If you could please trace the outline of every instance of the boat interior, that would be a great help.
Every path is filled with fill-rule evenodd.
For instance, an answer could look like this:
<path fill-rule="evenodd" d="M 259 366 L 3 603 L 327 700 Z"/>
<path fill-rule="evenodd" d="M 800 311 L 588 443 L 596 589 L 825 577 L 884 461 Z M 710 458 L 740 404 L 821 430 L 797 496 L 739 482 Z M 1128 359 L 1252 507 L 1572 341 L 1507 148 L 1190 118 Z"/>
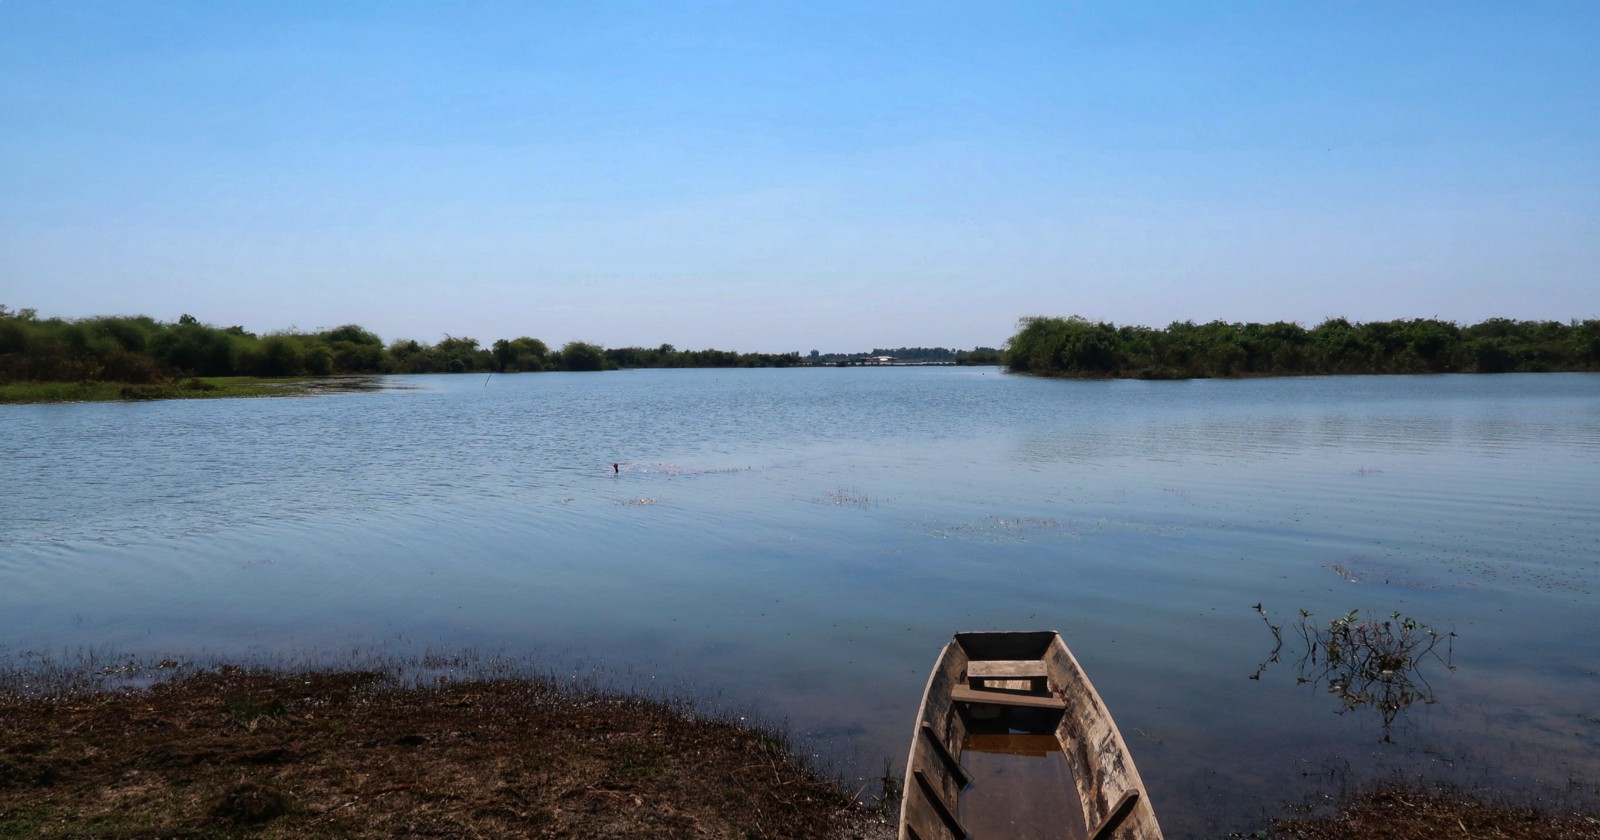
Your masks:
<path fill-rule="evenodd" d="M 958 634 L 937 663 L 924 699 L 907 774 L 902 837 L 911 840 L 968 840 L 1052 838 L 1063 840 L 1102 840 L 1114 835 L 1138 802 L 1137 779 L 1100 771 L 1101 760 L 1091 761 L 1091 739 L 1102 741 L 1110 719 L 1057 634 L 1050 632 Z M 1117 740 L 1118 760 L 1111 764 L 1120 765 L 1126 756 Z M 1108 804 L 1108 792 L 1119 795 Z"/>

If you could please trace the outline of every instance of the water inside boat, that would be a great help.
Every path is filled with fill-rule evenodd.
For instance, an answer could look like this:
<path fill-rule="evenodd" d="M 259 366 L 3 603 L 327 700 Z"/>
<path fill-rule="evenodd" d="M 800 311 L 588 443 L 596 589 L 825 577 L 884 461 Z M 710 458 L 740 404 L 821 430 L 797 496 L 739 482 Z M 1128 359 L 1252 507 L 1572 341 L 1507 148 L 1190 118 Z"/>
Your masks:
<path fill-rule="evenodd" d="M 1088 833 L 1074 777 L 1051 726 L 1044 729 L 1023 715 L 999 715 L 988 720 L 969 716 L 960 761 L 971 782 L 960 794 L 959 810 L 962 824 L 973 840 L 1086 840 Z"/>

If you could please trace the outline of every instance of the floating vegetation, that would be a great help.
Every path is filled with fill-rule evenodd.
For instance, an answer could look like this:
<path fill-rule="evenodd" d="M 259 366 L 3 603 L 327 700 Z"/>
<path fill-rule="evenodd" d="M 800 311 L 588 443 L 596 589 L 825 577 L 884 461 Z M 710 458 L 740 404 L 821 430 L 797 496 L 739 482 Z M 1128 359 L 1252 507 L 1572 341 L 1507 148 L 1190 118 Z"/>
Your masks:
<path fill-rule="evenodd" d="M 651 463 L 647 464 L 633 463 L 621 463 L 619 471 L 660 474 L 669 477 L 723 474 L 735 473 L 749 471 L 751 467 L 696 467 L 670 463 Z"/>
<path fill-rule="evenodd" d="M 1594 594 L 1593 577 L 1550 568 L 1541 568 L 1541 564 L 1526 564 L 1507 561 L 1503 558 L 1478 558 L 1458 556 L 1439 558 L 1441 566 L 1473 580 L 1464 585 L 1486 585 L 1498 588 L 1514 588 L 1524 590 L 1540 590 L 1557 593 L 1584 596 Z"/>
<path fill-rule="evenodd" d="M 987 516 L 984 521 L 993 523 L 994 527 L 1004 530 L 1021 530 L 1039 528 L 1059 528 L 1059 522 L 1055 519 L 1027 517 L 1008 519 L 1003 517 Z"/>
<path fill-rule="evenodd" d="M 285 384 L 307 394 L 344 393 L 392 390 L 420 390 L 416 385 L 398 382 L 388 377 L 365 375 L 336 375 L 332 376 L 293 381 Z"/>
<path fill-rule="evenodd" d="M 1135 533 L 1162 536 L 1178 536 L 1189 532 L 1189 525 L 1167 522 L 1139 522 L 1130 520 L 1101 517 L 1086 531 L 1093 533 Z"/>
<path fill-rule="evenodd" d="M 657 504 L 657 500 L 652 498 L 639 498 L 637 499 L 630 499 L 620 500 L 616 503 L 620 506 L 648 506 Z"/>
<path fill-rule="evenodd" d="M 945 539 L 959 539 L 996 542 L 1021 542 L 1042 532 L 1059 530 L 1059 521 L 1050 518 L 1022 517 L 1011 518 L 992 515 L 988 515 L 975 522 L 933 529 L 929 535 Z"/>
<path fill-rule="evenodd" d="M 1360 582 L 1360 578 L 1354 573 L 1339 563 L 1328 564 L 1327 567 L 1333 570 L 1339 577 L 1348 582 L 1352 583 L 1356 583 Z"/>
<path fill-rule="evenodd" d="M 1323 564 L 1323 568 L 1329 569 L 1346 582 L 1356 584 L 1372 584 L 1389 585 L 1413 589 L 1436 589 L 1445 588 L 1450 585 L 1441 581 L 1390 566 L 1372 562 L 1368 558 L 1358 555 L 1345 558 L 1339 562 Z"/>
<path fill-rule="evenodd" d="M 1430 657 L 1452 672 L 1454 632 L 1442 633 L 1397 612 L 1382 620 L 1362 616 L 1358 609 L 1330 621 L 1325 627 L 1313 621 L 1313 613 L 1302 609 L 1295 628 L 1306 650 L 1297 663 L 1297 685 L 1321 686 L 1340 699 L 1339 715 L 1365 706 L 1377 710 L 1381 719 L 1382 742 L 1391 742 L 1392 725 L 1402 711 L 1418 702 L 1429 705 L 1436 702 L 1433 689 L 1422 673 L 1423 662 Z M 1283 643 L 1282 628 L 1273 624 L 1260 603 L 1254 606 L 1275 638 L 1275 647 L 1251 678 L 1258 680 L 1271 664 L 1278 662 Z M 1446 648 L 1442 656 L 1437 649 L 1442 642 Z"/>
<path fill-rule="evenodd" d="M 873 505 L 873 500 L 865 495 L 842 488 L 822 494 L 820 501 L 841 506 L 847 505 L 865 508 Z"/>

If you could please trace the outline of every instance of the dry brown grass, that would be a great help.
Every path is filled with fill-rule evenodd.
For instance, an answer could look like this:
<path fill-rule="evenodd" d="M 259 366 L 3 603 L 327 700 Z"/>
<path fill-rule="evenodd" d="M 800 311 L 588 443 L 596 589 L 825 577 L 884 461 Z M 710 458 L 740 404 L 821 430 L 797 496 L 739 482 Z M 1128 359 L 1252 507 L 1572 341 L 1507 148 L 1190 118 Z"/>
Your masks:
<path fill-rule="evenodd" d="M 1433 840 L 1440 837 L 1467 840 L 1590 840 L 1600 837 L 1600 817 L 1584 813 L 1547 811 L 1525 805 L 1487 802 L 1451 790 L 1429 791 L 1410 787 L 1387 786 L 1355 796 L 1332 817 L 1276 821 L 1267 837 L 1300 840 Z"/>
<path fill-rule="evenodd" d="M 0 694 L 0 837 L 585 837 L 784 838 L 863 837 L 883 831 L 884 816 L 863 813 L 839 787 L 790 754 L 781 735 L 694 716 L 676 706 L 630 697 L 561 691 L 535 680 L 511 679 L 456 683 L 426 688 L 387 688 L 382 673 L 284 673 L 223 667 L 138 691 L 86 692 L 45 698 Z"/>

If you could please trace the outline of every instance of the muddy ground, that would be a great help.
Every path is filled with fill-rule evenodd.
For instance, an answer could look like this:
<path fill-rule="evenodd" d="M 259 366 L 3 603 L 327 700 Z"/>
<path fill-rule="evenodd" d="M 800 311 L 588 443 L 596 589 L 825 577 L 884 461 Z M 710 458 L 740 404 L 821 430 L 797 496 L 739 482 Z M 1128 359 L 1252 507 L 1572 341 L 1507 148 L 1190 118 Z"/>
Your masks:
<path fill-rule="evenodd" d="M 888 817 L 857 805 L 841 787 L 793 756 L 781 734 L 692 715 L 681 707 L 634 698 L 562 691 L 525 678 L 457 683 L 421 688 L 392 688 L 381 673 L 282 673 L 222 668 L 195 673 L 139 691 L 85 692 L 41 698 L 0 692 L 0 837 L 257 837 L 860 838 L 892 836 Z"/>

